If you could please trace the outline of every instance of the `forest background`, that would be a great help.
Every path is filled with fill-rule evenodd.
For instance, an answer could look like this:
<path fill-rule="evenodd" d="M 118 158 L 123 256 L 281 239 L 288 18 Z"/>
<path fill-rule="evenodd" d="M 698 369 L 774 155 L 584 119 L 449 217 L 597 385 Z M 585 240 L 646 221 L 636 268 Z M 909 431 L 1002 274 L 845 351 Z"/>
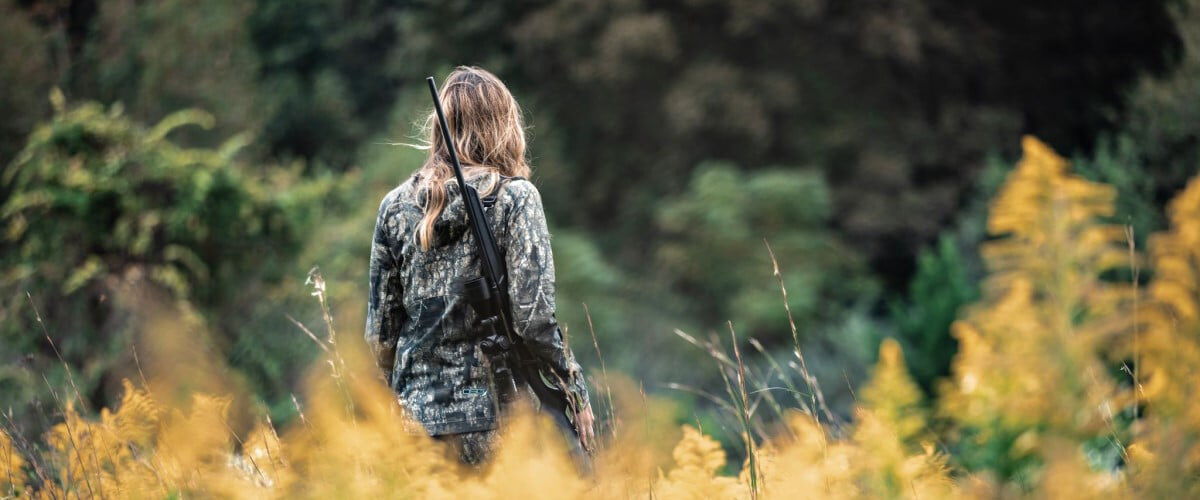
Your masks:
<path fill-rule="evenodd" d="M 0 397 L 12 426 L 35 436 L 54 424 L 50 391 L 72 382 L 95 409 L 117 399 L 136 359 L 128 306 L 114 296 L 121 280 L 137 272 L 194 309 L 214 334 L 199 347 L 220 354 L 275 423 L 295 420 L 297 384 L 320 351 L 294 323 L 320 325 L 323 314 L 305 281 L 319 267 L 338 331 L 361 332 L 365 304 L 368 245 L 378 200 L 419 165 L 425 153 L 406 147 L 429 108 L 423 79 L 462 64 L 482 65 L 505 79 L 527 111 L 534 173 L 552 226 L 559 287 L 558 316 L 585 368 L 627 374 L 648 393 L 674 400 L 674 419 L 700 425 L 739 457 L 738 430 L 707 396 L 724 390 L 720 369 L 679 335 L 728 342 L 731 327 L 747 348 L 785 362 L 795 345 L 802 350 L 832 413 L 847 419 L 883 339 L 896 338 L 918 385 L 933 401 L 959 347 L 950 326 L 981 295 L 988 204 L 1019 157 L 1022 135 L 1034 135 L 1072 160 L 1074 172 L 1117 189 L 1115 223 L 1130 227 L 1136 249 L 1166 226 L 1165 205 L 1200 168 L 1200 13 L 1190 1 L 991 2 L 793 0 L 410 2 L 320 0 L 247 2 L 2 0 L 0 7 Z M 771 254 L 787 289 L 786 304 L 798 327 L 793 337 Z"/>

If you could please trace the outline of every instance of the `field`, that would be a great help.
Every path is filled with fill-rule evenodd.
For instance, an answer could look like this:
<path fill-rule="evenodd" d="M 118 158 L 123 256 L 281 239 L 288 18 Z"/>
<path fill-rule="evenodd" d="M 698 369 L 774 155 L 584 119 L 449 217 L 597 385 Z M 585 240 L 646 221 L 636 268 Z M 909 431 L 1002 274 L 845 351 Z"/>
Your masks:
<path fill-rule="evenodd" d="M 1200 497 L 1200 165 L 1200 0 L 987 1 L 983 0 L 567 0 L 394 2 L 375 0 L 0 0 L 0 498 L 308 497 L 771 498 L 1183 498 Z M 428 75 L 442 82 L 460 65 L 481 67 L 499 77 L 521 109 L 504 122 L 506 165 L 528 164 L 552 238 L 555 317 L 588 382 L 600 438 L 593 468 L 581 467 L 532 408 L 514 409 L 495 458 L 480 470 L 459 466 L 443 442 L 404 432 L 411 425 L 364 353 L 370 258 L 380 199 L 430 162 Z"/>
<path fill-rule="evenodd" d="M 989 270 L 982 297 L 952 327 L 962 346 L 936 405 L 929 405 L 910 377 L 899 344 L 885 340 L 870 380 L 858 392 L 852 421 L 839 421 L 824 405 L 819 385 L 807 373 L 804 353 L 794 348 L 789 368 L 755 359 L 731 329 L 728 339 L 699 340 L 681 331 L 678 335 L 708 351 L 728 390 L 718 403 L 739 422 L 746 460 L 730 464 L 720 444 L 694 425 L 675 426 L 658 401 L 618 376 L 592 372 L 604 436 L 591 474 L 583 474 L 563 451 L 556 433 L 525 409 L 514 415 L 495 460 L 481 471 L 459 466 L 438 442 L 407 434 L 389 390 L 372 374 L 356 336 L 341 337 L 329 321 L 320 332 L 304 331 L 326 353 L 309 370 L 304 396 L 294 400 L 300 419 L 281 429 L 260 411 L 246 407 L 235 376 L 215 357 L 202 355 L 203 324 L 175 306 L 141 294 L 143 340 L 137 380 L 125 382 L 121 400 L 95 417 L 81 416 L 77 392 L 54 393 L 64 417 L 37 443 L 0 435 L 0 486 L 7 495 L 47 498 L 92 497 L 334 497 L 733 498 L 737 497 L 944 498 L 1026 495 L 1063 498 L 1190 497 L 1200 492 L 1200 405 L 1195 398 L 1200 347 L 1200 180 L 1194 180 L 1169 205 L 1170 230 L 1151 236 L 1149 249 L 1135 248 L 1127 228 L 1107 222 L 1114 210 L 1115 190 L 1072 174 L 1068 163 L 1035 138 L 1026 137 L 1023 156 L 991 204 L 988 229 L 995 236 L 982 249 Z M 761 385 L 776 373 L 790 373 L 787 388 Z M 318 273 L 311 285 L 323 307 L 325 285 Z"/>

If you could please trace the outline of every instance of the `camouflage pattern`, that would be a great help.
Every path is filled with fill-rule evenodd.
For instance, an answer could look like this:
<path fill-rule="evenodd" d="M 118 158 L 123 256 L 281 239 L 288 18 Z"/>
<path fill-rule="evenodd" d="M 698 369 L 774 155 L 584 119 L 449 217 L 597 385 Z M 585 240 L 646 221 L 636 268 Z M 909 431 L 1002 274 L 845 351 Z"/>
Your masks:
<path fill-rule="evenodd" d="M 453 181 L 447 183 L 447 203 L 434 228 L 434 241 L 430 250 L 422 250 L 414 235 L 423 215 L 422 196 L 415 187 L 415 178 L 411 178 L 386 195 L 379 209 L 370 262 L 370 290 L 365 337 L 405 410 L 432 436 L 495 430 L 499 411 L 492 374 L 469 327 L 475 322 L 474 312 L 456 290 L 456 285 L 479 275 L 479 258 L 458 187 Z M 506 178 L 489 198 L 495 198 L 485 209 L 506 264 L 513 322 L 517 333 L 542 364 L 563 375 L 565 388 L 581 405 L 589 405 L 586 385 L 578 366 L 555 321 L 553 257 L 540 195 L 532 183 L 520 178 Z M 491 183 L 481 178 L 467 181 L 484 192 Z"/>
<path fill-rule="evenodd" d="M 444 435 L 434 438 L 448 443 L 457 459 L 466 465 L 481 465 L 489 459 L 493 453 L 498 437 L 496 430 L 483 431 Z"/>

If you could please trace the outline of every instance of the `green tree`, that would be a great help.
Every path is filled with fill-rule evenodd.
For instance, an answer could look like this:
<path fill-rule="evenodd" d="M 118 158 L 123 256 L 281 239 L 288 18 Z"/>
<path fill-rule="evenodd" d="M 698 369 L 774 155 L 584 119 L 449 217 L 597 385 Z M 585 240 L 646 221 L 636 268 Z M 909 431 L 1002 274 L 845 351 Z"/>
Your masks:
<path fill-rule="evenodd" d="M 776 169 L 747 174 L 728 163 L 706 163 L 697 169 L 685 194 L 664 201 L 657 213 L 657 226 L 664 240 L 654 262 L 663 280 L 689 300 L 691 314 L 714 326 L 731 319 L 746 335 L 761 335 L 790 344 L 789 326 L 782 309 L 779 285 L 773 274 L 774 267 L 764 241 L 768 241 L 782 270 L 788 293 L 788 304 L 796 320 L 804 326 L 831 320 L 850 305 L 873 300 L 873 285 L 863 272 L 858 259 L 829 231 L 830 194 L 819 172 Z"/>
<path fill-rule="evenodd" d="M 926 393 L 932 394 L 936 380 L 949 374 L 951 361 L 957 350 L 957 342 L 951 337 L 950 327 L 957 318 L 962 307 L 978 299 L 980 292 L 974 277 L 969 274 L 966 260 L 953 237 L 944 234 L 935 246 L 920 252 L 916 271 L 904 302 L 893 302 L 890 306 L 890 316 L 901 341 L 907 346 L 914 379 Z"/>
<path fill-rule="evenodd" d="M 30 129 L 47 113 L 49 108 L 44 98 L 48 89 L 55 80 L 49 55 L 43 48 L 40 29 L 24 15 L 15 2 L 0 1 L 0 87 L 6 90 L 0 96 L 0 116 L 4 117 L 0 122 L 0 165 L 7 161 L 21 146 Z M 4 199 L 5 193 L 0 189 L 0 200 Z"/>
<path fill-rule="evenodd" d="M 416 77 L 429 69 L 409 66 L 410 62 L 395 55 L 400 43 L 398 5 L 381 0 L 359 1 L 329 0 L 263 0 L 256 3 L 247 21 L 254 49 L 261 62 L 259 77 L 260 96 L 272 104 L 272 111 L 265 121 L 262 140 L 272 154 L 316 160 L 340 169 L 351 165 L 361 144 L 377 135 L 387 119 L 402 83 L 400 76 L 404 73 L 414 85 L 423 81 Z"/>
<path fill-rule="evenodd" d="M 545 198 L 569 226 L 594 228 L 612 236 L 603 245 L 624 265 L 635 266 L 659 240 L 647 237 L 643 221 L 661 198 L 684 190 L 693 167 L 708 159 L 727 159 L 739 165 L 815 165 L 825 171 L 833 193 L 832 220 L 853 247 L 866 256 L 894 290 L 906 283 L 917 250 L 932 241 L 955 212 L 989 151 L 1015 152 L 1018 132 L 1035 133 L 1069 149 L 1087 151 L 1097 132 L 1120 123 L 1124 91 L 1144 72 L 1163 72 L 1174 61 L 1179 42 L 1164 0 L 1138 3 L 1104 0 L 1088 7 L 1023 0 L 1003 3 L 936 0 L 865 2 L 712 0 L 696 2 L 590 2 L 583 0 L 507 2 L 478 6 L 474 1 L 415 2 L 403 10 L 402 53 L 413 68 L 427 68 L 445 61 L 491 66 L 544 114 L 534 130 L 551 130 L 575 168 L 554 178 Z"/>
<path fill-rule="evenodd" d="M 1119 158 L 1137 166 L 1136 170 L 1139 183 L 1148 183 L 1154 204 L 1162 207 L 1181 189 L 1200 166 L 1200 1 L 1184 0 L 1177 3 L 1173 13 L 1176 25 L 1183 41 L 1181 63 L 1166 77 L 1144 76 L 1129 96 L 1130 114 L 1118 133 L 1127 137 L 1120 137 L 1108 146 L 1116 151 L 1128 151 L 1125 140 L 1134 145 L 1134 157 Z"/>
<path fill-rule="evenodd" d="M 20 358 L 3 360 L 26 369 L 6 370 L 0 378 L 0 398 L 20 410 L 36 398 L 46 401 L 45 386 L 36 374 L 48 374 L 53 385 L 62 382 L 64 375 L 33 308 L 37 309 L 64 360 L 71 366 L 83 397 L 102 404 L 119 384 L 109 379 L 120 365 L 130 366 L 131 332 L 125 319 L 126 309 L 119 291 L 124 281 L 142 279 L 172 299 L 190 302 L 212 318 L 228 314 L 261 297 L 260 283 L 277 280 L 282 273 L 292 272 L 290 264 L 331 185 L 328 181 L 301 181 L 297 169 L 250 166 L 235 159 L 245 137 L 234 137 L 215 149 L 181 147 L 168 138 L 172 131 L 184 125 L 211 126 L 212 116 L 198 111 L 175 112 L 151 128 L 142 126 L 125 115 L 121 107 L 87 103 L 68 109 L 60 92 L 54 95 L 55 118 L 37 128 L 2 180 L 12 195 L 0 209 L 4 243 L 0 248 L 0 351 Z M 218 340 L 227 342 L 232 332 L 226 329 Z"/>

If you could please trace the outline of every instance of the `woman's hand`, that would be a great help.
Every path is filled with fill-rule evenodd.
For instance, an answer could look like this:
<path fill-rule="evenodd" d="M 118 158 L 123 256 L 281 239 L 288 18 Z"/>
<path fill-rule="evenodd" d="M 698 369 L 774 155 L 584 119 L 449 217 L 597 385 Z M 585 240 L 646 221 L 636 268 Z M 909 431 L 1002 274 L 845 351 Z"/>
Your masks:
<path fill-rule="evenodd" d="M 594 418 L 590 404 L 584 407 L 578 414 L 578 427 L 581 443 L 585 450 L 590 451 L 594 451 Z"/>

